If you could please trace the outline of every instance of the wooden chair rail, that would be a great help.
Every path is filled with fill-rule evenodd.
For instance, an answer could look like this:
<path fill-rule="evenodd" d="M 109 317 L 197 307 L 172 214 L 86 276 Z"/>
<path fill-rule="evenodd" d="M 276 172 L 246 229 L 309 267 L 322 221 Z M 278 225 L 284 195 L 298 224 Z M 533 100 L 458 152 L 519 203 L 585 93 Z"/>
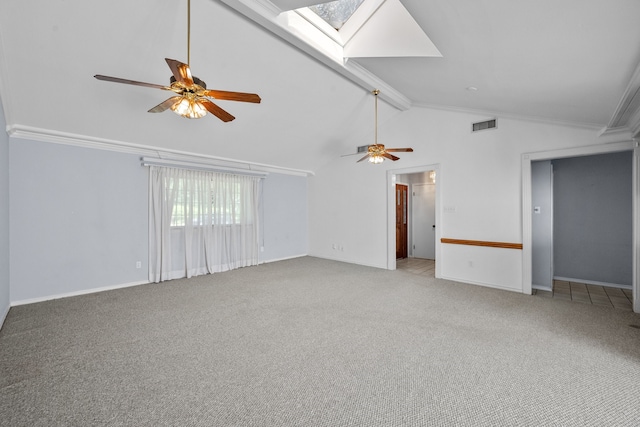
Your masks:
<path fill-rule="evenodd" d="M 450 244 L 469 245 L 474 246 L 493 247 L 497 248 L 518 249 L 522 250 L 523 246 L 521 243 L 493 242 L 491 241 L 467 240 L 463 239 L 459 239 L 441 238 L 442 243 Z"/>

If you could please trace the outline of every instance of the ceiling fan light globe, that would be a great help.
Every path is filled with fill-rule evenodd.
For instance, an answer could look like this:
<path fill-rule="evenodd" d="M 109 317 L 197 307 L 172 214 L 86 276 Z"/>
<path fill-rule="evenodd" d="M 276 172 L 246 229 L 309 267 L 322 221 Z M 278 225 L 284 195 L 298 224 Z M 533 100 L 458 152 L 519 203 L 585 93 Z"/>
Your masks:
<path fill-rule="evenodd" d="M 207 114 L 207 110 L 206 109 L 201 103 L 196 101 L 192 101 L 192 110 L 195 116 L 190 118 L 199 118 L 203 117 Z"/>
<path fill-rule="evenodd" d="M 372 155 L 374 156 L 370 156 L 368 161 L 371 163 L 375 164 L 379 164 L 383 162 L 385 158 L 379 155 Z"/>
<path fill-rule="evenodd" d="M 193 119 L 204 117 L 207 113 L 207 110 L 198 102 L 194 100 L 187 97 L 183 97 L 180 101 L 171 106 L 171 110 L 177 114 L 183 117 Z"/>
<path fill-rule="evenodd" d="M 182 98 L 177 102 L 170 107 L 172 111 L 179 115 L 184 116 L 188 114 L 189 107 L 189 103 L 187 98 Z"/>

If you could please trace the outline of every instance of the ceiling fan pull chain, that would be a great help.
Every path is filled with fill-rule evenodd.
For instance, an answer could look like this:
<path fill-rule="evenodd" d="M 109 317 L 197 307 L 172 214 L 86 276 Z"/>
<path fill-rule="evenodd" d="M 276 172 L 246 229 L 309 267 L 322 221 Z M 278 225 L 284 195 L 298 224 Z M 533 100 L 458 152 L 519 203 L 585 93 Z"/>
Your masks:
<path fill-rule="evenodd" d="M 398 160 L 400 158 L 389 153 L 394 152 L 413 152 L 413 148 L 387 148 L 382 144 L 378 144 L 378 96 L 380 92 L 378 89 L 374 89 L 372 93 L 375 97 L 375 105 L 374 109 L 375 115 L 374 125 L 375 123 L 374 134 L 374 144 L 367 147 L 367 154 L 356 162 L 364 161 L 366 158 L 370 163 L 379 164 L 383 162 L 385 158 L 394 161 Z"/>

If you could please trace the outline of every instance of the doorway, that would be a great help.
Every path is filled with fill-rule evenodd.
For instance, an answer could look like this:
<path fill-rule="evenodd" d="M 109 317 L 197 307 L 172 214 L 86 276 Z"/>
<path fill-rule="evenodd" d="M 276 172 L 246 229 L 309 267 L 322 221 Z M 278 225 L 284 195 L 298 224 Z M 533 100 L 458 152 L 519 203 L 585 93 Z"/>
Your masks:
<path fill-rule="evenodd" d="M 404 258 L 399 256 L 398 245 L 401 240 L 395 230 L 400 229 L 398 222 L 403 218 L 402 211 L 398 211 L 398 200 L 402 206 L 402 199 L 398 199 L 398 195 L 403 196 L 396 190 L 402 186 L 407 186 L 406 224 L 407 228 L 407 252 L 405 257 L 412 258 L 418 255 L 427 257 L 431 260 L 439 259 L 440 247 L 439 219 L 438 210 L 440 195 L 438 190 L 441 182 L 439 175 L 439 164 L 419 167 L 400 169 L 387 171 L 388 189 L 388 233 L 387 268 L 393 270 L 398 266 L 396 260 Z M 435 263 L 434 273 L 435 277 L 439 277 L 439 263 Z"/>
<path fill-rule="evenodd" d="M 632 198 L 631 202 L 632 208 L 632 290 L 633 308 L 634 312 L 640 312 L 640 303 L 638 299 L 638 290 L 639 264 L 637 260 L 638 255 L 637 251 L 640 244 L 639 219 L 638 181 L 639 177 L 638 170 L 638 150 L 637 143 L 633 141 L 563 150 L 533 153 L 527 153 L 522 156 L 523 216 L 523 271 L 522 292 L 531 295 L 533 286 L 533 252 L 534 248 L 533 225 L 533 217 L 536 213 L 533 201 L 532 170 L 532 163 L 545 160 L 562 159 L 600 154 L 613 153 L 632 150 L 634 153 L 632 159 Z"/>
<path fill-rule="evenodd" d="M 533 243 L 532 258 L 532 288 L 540 291 L 551 292 L 552 296 L 567 297 L 584 302 L 601 302 L 605 305 L 632 307 L 626 294 L 631 295 L 632 271 L 632 150 L 619 152 L 532 162 Z"/>
<path fill-rule="evenodd" d="M 403 182 L 396 184 L 396 236 L 397 252 L 396 259 L 412 258 L 427 259 L 432 261 L 436 260 L 435 251 L 435 171 L 428 171 L 419 173 L 397 175 L 397 179 Z"/>
<path fill-rule="evenodd" d="M 396 244 L 396 259 L 403 259 L 408 257 L 408 202 L 407 198 L 408 190 L 408 186 L 403 184 L 396 184 Z"/>

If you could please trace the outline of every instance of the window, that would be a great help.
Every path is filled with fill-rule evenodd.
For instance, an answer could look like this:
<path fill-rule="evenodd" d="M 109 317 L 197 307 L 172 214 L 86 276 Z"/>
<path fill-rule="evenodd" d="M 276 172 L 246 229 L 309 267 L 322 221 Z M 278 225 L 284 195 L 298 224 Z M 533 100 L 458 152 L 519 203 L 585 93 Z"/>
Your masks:
<path fill-rule="evenodd" d="M 224 180 L 219 173 L 208 179 L 204 191 L 191 191 L 186 188 L 188 182 L 183 179 L 168 179 L 166 190 L 171 194 L 174 201 L 171 214 L 171 227 L 184 227 L 187 223 L 187 218 L 190 218 L 191 225 L 195 226 L 216 225 L 231 225 L 245 223 L 254 223 L 252 209 L 246 209 L 249 204 L 244 201 L 246 197 L 245 186 L 241 176 L 222 174 Z"/>
<path fill-rule="evenodd" d="M 330 25 L 337 30 L 340 30 L 344 24 L 351 16 L 364 0 L 339 0 L 307 7 L 319 16 Z"/>
<path fill-rule="evenodd" d="M 149 210 L 150 224 L 150 281 L 156 282 L 177 278 L 217 272 L 258 264 L 260 177 L 254 176 L 164 167 L 150 165 L 150 206 Z"/>

